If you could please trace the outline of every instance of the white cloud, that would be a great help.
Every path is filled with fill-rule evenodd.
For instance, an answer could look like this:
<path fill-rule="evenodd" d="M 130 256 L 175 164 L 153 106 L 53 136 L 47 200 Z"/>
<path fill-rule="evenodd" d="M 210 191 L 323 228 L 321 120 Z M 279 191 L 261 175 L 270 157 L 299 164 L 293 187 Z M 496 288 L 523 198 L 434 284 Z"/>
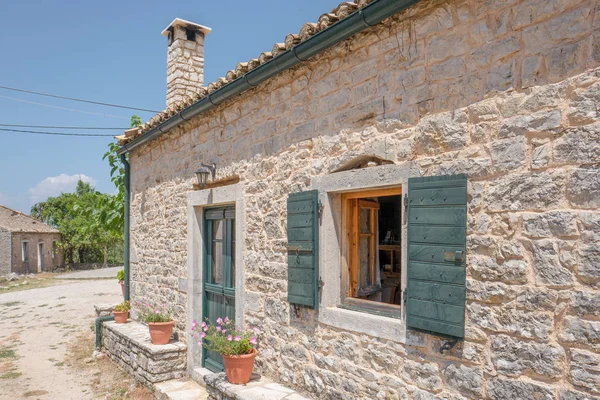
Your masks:
<path fill-rule="evenodd" d="M 60 175 L 46 178 L 33 187 L 29 189 L 30 201 L 32 205 L 45 200 L 50 197 L 54 197 L 64 193 L 74 192 L 78 181 L 81 180 L 94 186 L 95 186 L 96 182 L 94 178 L 81 174 L 70 175 L 62 174 Z"/>

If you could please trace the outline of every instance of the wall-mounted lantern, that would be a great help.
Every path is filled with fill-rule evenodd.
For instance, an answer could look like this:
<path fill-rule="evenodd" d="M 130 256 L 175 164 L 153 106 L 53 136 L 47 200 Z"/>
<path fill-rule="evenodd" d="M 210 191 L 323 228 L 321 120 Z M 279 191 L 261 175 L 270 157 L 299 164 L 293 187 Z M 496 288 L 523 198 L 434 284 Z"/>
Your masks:
<path fill-rule="evenodd" d="M 201 167 L 195 172 L 199 186 L 202 190 L 206 187 L 208 176 L 210 173 L 213 180 L 215 179 L 216 169 L 217 168 L 215 163 L 208 165 L 201 162 Z"/>

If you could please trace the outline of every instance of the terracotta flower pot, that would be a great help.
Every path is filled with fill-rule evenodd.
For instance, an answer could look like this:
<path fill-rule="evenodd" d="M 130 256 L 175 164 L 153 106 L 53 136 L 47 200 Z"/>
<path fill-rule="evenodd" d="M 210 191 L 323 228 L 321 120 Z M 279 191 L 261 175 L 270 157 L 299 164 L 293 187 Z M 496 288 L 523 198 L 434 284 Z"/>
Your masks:
<path fill-rule="evenodd" d="M 119 281 L 119 283 L 121 287 L 122 291 L 122 295 L 124 296 L 124 285 L 125 287 L 124 281 Z"/>
<path fill-rule="evenodd" d="M 247 354 L 230 356 L 222 355 L 224 362 L 225 371 L 229 382 L 233 384 L 244 384 L 250 381 L 256 355 L 258 354 L 257 350 L 253 348 L 251 353 Z"/>
<path fill-rule="evenodd" d="M 158 323 L 148 323 L 149 331 L 151 338 L 152 343 L 157 345 L 168 344 L 170 340 L 173 331 L 174 321 Z"/>
<path fill-rule="evenodd" d="M 120 312 L 118 311 L 113 311 L 114 321 L 117 323 L 126 323 L 128 319 L 128 317 L 129 311 Z"/>

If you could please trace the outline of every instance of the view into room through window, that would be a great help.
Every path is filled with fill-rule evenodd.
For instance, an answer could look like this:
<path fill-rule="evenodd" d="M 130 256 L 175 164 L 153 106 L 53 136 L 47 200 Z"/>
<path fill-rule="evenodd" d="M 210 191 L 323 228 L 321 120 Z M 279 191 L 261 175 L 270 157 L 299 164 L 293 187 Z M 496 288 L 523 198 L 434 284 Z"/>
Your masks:
<path fill-rule="evenodd" d="M 386 189 L 349 193 L 342 195 L 345 218 L 344 231 L 346 239 L 346 258 L 348 266 L 348 287 L 346 305 L 371 308 L 383 311 L 398 311 L 401 303 L 401 243 L 402 205 L 401 188 Z"/>

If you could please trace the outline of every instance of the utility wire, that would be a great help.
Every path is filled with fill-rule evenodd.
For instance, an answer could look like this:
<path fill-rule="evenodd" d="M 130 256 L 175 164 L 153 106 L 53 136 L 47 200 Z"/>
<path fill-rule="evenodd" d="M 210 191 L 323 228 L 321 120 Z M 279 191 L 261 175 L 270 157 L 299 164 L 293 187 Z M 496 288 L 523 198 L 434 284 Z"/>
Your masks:
<path fill-rule="evenodd" d="M 13 132 L 25 133 L 34 134 L 48 135 L 67 136 L 91 137 L 113 137 L 116 135 L 108 134 L 89 134 L 75 133 L 53 132 L 38 131 L 22 130 L 10 129 L 4 128 L 0 128 L 0 131 Z"/>
<path fill-rule="evenodd" d="M 3 98 L 12 100 L 25 103 L 38 105 L 52 108 L 65 110 L 82 113 L 109 117 L 130 120 L 130 118 L 121 116 L 93 112 L 74 109 L 56 106 L 43 103 L 39 103 L 11 97 L 5 96 L 0 95 L 0 98 Z"/>
<path fill-rule="evenodd" d="M 56 129 L 66 129 L 89 130 L 126 130 L 131 128 L 126 128 L 120 127 L 122 128 L 99 127 L 86 127 L 64 126 L 55 126 L 35 125 L 31 125 L 9 124 L 0 124 L 0 127 L 10 127 L 29 128 L 33 128 Z"/>
<path fill-rule="evenodd" d="M 147 109 L 125 106 L 93 101 L 74 98 L 56 95 L 38 92 L 4 86 L 0 86 L 0 89 L 4 89 L 14 91 L 33 94 L 43 96 L 63 99 L 80 102 L 105 106 L 119 108 L 141 111 L 155 113 L 159 113 L 160 111 L 151 110 Z"/>

